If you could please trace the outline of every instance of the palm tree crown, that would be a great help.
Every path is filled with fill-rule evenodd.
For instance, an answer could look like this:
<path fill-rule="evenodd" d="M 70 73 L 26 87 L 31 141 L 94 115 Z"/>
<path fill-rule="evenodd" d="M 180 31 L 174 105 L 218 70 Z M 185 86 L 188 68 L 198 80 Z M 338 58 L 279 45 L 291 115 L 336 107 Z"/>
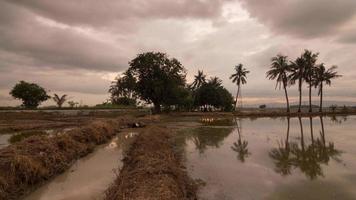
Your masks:
<path fill-rule="evenodd" d="M 337 66 L 332 66 L 331 68 L 327 69 L 325 67 L 323 63 L 319 65 L 318 65 L 315 70 L 314 81 L 313 83 L 314 87 L 318 88 L 318 94 L 320 97 L 320 101 L 319 112 L 322 112 L 323 96 L 323 87 L 324 83 L 327 85 L 331 85 L 331 80 L 342 76 L 340 74 L 339 76 L 335 70 L 337 69 Z"/>
<path fill-rule="evenodd" d="M 235 73 L 230 76 L 230 78 L 234 84 L 235 82 L 238 87 L 237 93 L 236 95 L 236 99 L 235 103 L 234 110 L 236 110 L 236 108 L 238 97 L 241 91 L 240 92 L 241 85 L 246 84 L 247 82 L 247 74 L 250 72 L 244 68 L 242 64 L 239 64 L 235 66 Z"/>
<path fill-rule="evenodd" d="M 337 66 L 333 66 L 328 69 L 327 70 L 323 62 L 322 64 L 321 64 L 317 66 L 315 75 L 314 84 L 315 87 L 318 87 L 318 93 L 320 96 L 321 92 L 323 83 L 330 86 L 331 84 L 331 80 L 342 76 L 335 71 L 337 68 Z"/>
<path fill-rule="evenodd" d="M 60 95 L 54 94 L 53 99 L 55 101 L 59 108 L 61 108 L 63 104 L 67 99 L 67 95 L 65 94 L 60 97 L 58 96 Z"/>
<path fill-rule="evenodd" d="M 287 72 L 288 74 L 291 70 L 291 68 L 287 60 L 287 56 L 280 55 L 276 55 L 278 56 L 272 58 L 272 63 L 271 68 L 266 74 L 267 78 L 268 78 L 271 80 L 276 80 L 276 89 L 278 86 L 279 90 L 284 84 L 286 85 L 288 81 L 288 79 Z"/>
<path fill-rule="evenodd" d="M 266 76 L 271 80 L 276 80 L 276 89 L 278 86 L 280 90 L 281 89 L 282 85 L 285 92 L 285 93 L 287 105 L 287 112 L 290 112 L 288 95 L 287 91 L 288 77 L 287 72 L 288 74 L 290 70 L 291 72 L 291 67 L 288 63 L 287 58 L 287 56 L 280 55 L 276 55 L 278 56 L 272 58 L 271 61 L 272 61 L 271 68 L 268 72 L 267 70 Z"/>
<path fill-rule="evenodd" d="M 192 84 L 191 83 L 191 88 L 194 89 L 196 89 L 200 87 L 205 83 L 206 83 L 206 75 L 204 75 L 203 71 L 198 70 L 198 74 L 194 76 L 195 78 Z"/>
<path fill-rule="evenodd" d="M 233 83 L 235 83 L 239 86 L 241 84 L 246 84 L 247 82 L 246 78 L 248 73 L 250 72 L 244 68 L 242 64 L 237 64 L 239 65 L 235 66 L 235 73 L 230 76 L 230 80 L 231 79 Z"/>

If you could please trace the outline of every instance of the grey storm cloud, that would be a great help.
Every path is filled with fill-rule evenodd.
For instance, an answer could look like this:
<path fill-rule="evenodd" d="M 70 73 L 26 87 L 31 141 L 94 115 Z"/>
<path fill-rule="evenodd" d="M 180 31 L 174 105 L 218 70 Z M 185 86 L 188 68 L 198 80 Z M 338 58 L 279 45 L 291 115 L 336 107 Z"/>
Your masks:
<path fill-rule="evenodd" d="M 224 81 L 224 85 L 234 94 L 237 87 L 228 79 L 235 65 L 242 62 L 251 72 L 248 78 L 248 84 L 243 86 L 243 94 L 248 98 L 279 98 L 280 91 L 274 91 L 275 82 L 266 80 L 265 73 L 270 65 L 270 58 L 281 52 L 293 59 L 306 48 L 320 52 L 320 61 L 330 65 L 339 65 L 340 73 L 346 76 L 336 82 L 337 87 L 331 88 L 329 96 L 342 96 L 352 90 L 355 83 L 354 78 L 356 64 L 354 60 L 356 39 L 355 0 L 187 0 L 81 0 L 61 1 L 39 0 L 0 0 L 0 104 L 5 101 L 10 105 L 16 105 L 10 101 L 9 91 L 16 82 L 23 80 L 37 83 L 52 92 L 67 93 L 91 103 L 99 103 L 108 97 L 107 91 L 111 82 L 117 74 L 127 69 L 128 63 L 136 54 L 147 51 L 161 51 L 180 60 L 188 70 L 188 82 L 199 68 L 210 76 L 218 76 Z M 297 94 L 296 89 L 292 86 L 291 95 Z M 356 98 L 355 92 L 348 96 Z"/>
<path fill-rule="evenodd" d="M 69 28 L 63 28 L 53 27 L 40 22 L 33 13 L 23 8 L 2 1 L 0 5 L 0 49 L 10 55 L 14 54 L 22 57 L 27 57 L 28 62 L 27 65 L 58 68 L 77 68 L 97 70 L 108 71 L 113 71 L 125 68 L 127 58 L 120 47 L 109 45 L 104 42 L 95 40 L 77 31 L 69 30 Z M 11 56 L 12 62 L 15 62 L 14 56 Z M 23 63 L 23 58 L 18 60 Z"/>
<path fill-rule="evenodd" d="M 210 18 L 218 16 L 224 0 L 211 0 L 207 1 L 199 0 L 180 0 L 176 1 L 158 0 L 134 0 L 118 1 L 106 0 L 100 1 L 94 0 L 80 1 L 82 0 L 64 1 L 30 0 L 19 0 L 15 1 L 9 0 L 7 1 L 29 9 L 37 14 L 65 23 L 75 25 L 84 25 L 101 27 L 103 26 L 112 25 L 119 21 L 131 19 L 141 18 L 145 19 L 150 18 Z"/>
<path fill-rule="evenodd" d="M 244 6 L 249 12 L 251 16 L 256 18 L 263 23 L 268 25 L 273 31 L 280 33 L 288 34 L 303 38 L 313 38 L 323 36 L 327 36 L 331 34 L 337 34 L 340 28 L 352 20 L 352 18 L 356 16 L 356 0 L 274 0 L 267 1 L 263 0 L 241 0 Z"/>

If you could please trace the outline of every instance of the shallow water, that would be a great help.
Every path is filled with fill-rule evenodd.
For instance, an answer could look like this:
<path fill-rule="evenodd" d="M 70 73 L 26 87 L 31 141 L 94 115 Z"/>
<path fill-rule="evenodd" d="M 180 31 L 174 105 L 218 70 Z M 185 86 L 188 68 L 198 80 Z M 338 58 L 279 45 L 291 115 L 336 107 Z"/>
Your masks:
<path fill-rule="evenodd" d="M 194 119 L 202 125 L 193 127 L 189 126 L 180 129 L 181 133 L 177 138 L 177 142 L 183 146 L 188 172 L 193 178 L 200 179 L 206 183 L 200 190 L 199 195 L 200 199 L 288 199 L 356 199 L 356 116 L 346 118 L 342 117 L 332 119 L 328 117 L 320 118 L 291 118 L 289 124 L 287 118 L 272 119 L 268 118 L 251 119 L 231 119 L 234 125 L 217 123 L 205 123 L 210 120 Z"/>
<path fill-rule="evenodd" d="M 0 149 L 7 147 L 10 143 L 9 144 L 9 139 L 10 139 L 12 135 L 10 134 L 0 134 Z"/>
<path fill-rule="evenodd" d="M 118 169 L 122 167 L 123 152 L 125 152 L 129 146 L 133 138 L 138 133 L 132 132 L 122 132 L 109 143 L 98 147 L 94 152 L 83 158 L 78 160 L 71 168 L 64 173 L 58 176 L 23 199 L 28 200 L 85 200 L 102 199 L 104 192 L 114 180 Z"/>

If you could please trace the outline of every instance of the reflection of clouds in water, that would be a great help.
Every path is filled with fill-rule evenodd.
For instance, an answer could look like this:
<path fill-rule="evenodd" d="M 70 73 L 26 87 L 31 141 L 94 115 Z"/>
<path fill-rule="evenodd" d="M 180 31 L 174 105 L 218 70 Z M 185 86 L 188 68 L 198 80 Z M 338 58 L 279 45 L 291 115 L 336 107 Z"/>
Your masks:
<path fill-rule="evenodd" d="M 129 140 L 139 134 L 136 132 L 127 132 L 123 133 L 118 133 L 123 135 L 119 136 L 118 136 L 113 139 L 105 148 L 108 149 L 112 149 L 117 148 L 121 146 L 127 142 L 129 141 L 127 140 Z"/>
<path fill-rule="evenodd" d="M 110 142 L 105 148 L 108 149 L 113 149 L 118 147 L 117 140 L 119 139 L 116 138 Z"/>

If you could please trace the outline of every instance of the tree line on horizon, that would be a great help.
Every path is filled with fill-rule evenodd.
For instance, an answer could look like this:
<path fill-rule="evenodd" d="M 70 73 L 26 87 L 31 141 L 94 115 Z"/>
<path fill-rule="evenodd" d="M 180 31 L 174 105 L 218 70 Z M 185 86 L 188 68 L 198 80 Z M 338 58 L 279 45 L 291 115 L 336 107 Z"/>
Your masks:
<path fill-rule="evenodd" d="M 215 76 L 208 79 L 201 69 L 199 70 L 192 83 L 187 83 L 186 78 L 187 71 L 182 64 L 175 58 L 169 58 L 167 54 L 159 52 L 147 52 L 139 54 L 133 60 L 128 63 L 130 67 L 113 81 L 109 89 L 111 104 L 118 105 L 129 105 L 136 106 L 138 102 L 145 102 L 154 105 L 154 112 L 161 112 L 161 108 L 167 109 L 184 110 L 199 110 L 203 111 L 214 110 L 228 111 L 237 110 L 238 99 L 241 99 L 241 86 L 247 83 L 247 74 L 250 73 L 241 63 L 234 67 L 234 72 L 230 77 L 231 81 L 237 86 L 237 92 L 234 100 L 232 95 L 222 84 L 222 80 Z M 341 77 L 336 71 L 337 67 L 333 66 L 327 69 L 324 63 L 318 64 L 317 59 L 319 54 L 306 50 L 295 61 L 289 61 L 287 56 L 279 54 L 271 59 L 271 65 L 270 70 L 266 72 L 266 78 L 276 81 L 276 88 L 284 89 L 288 114 L 290 111 L 288 92 L 288 87 L 297 84 L 299 93 L 299 103 L 298 112 L 301 112 L 302 92 L 303 83 L 307 83 L 309 90 L 309 112 L 312 112 L 311 95 L 312 88 L 317 88 L 320 99 L 320 106 L 319 111 L 322 112 L 323 94 L 324 85 L 331 85 L 331 81 L 336 78 Z M 21 81 L 13 87 L 10 93 L 14 98 L 22 100 L 24 108 L 35 108 L 42 102 L 50 98 L 54 100 L 60 109 L 66 100 L 67 101 L 67 95 L 60 96 L 56 94 L 52 97 L 48 96 L 45 89 L 36 84 Z M 73 107 L 75 106 L 74 102 L 68 102 Z"/>

